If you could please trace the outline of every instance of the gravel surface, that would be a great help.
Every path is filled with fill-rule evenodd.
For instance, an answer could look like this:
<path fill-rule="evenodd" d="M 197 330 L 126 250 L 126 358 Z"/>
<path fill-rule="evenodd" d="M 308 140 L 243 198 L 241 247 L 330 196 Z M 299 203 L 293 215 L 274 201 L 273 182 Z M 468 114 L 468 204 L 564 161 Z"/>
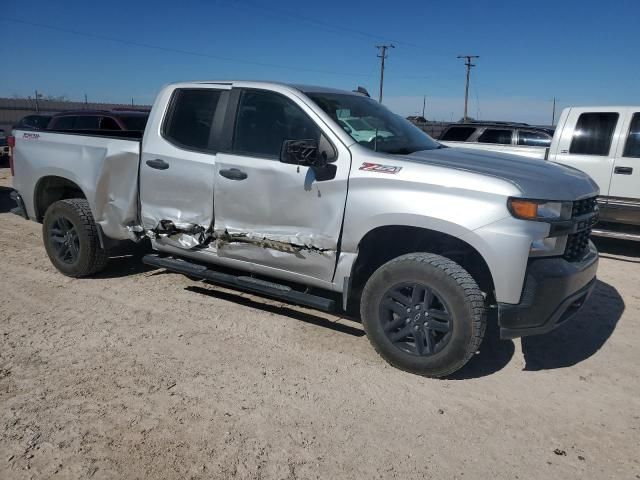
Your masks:
<path fill-rule="evenodd" d="M 94 278 L 74 280 L 57 273 L 44 254 L 39 225 L 10 214 L 9 171 L 0 168 L 0 479 L 79 478 L 104 479 L 264 478 L 533 479 L 605 478 L 640 479 L 640 288 L 640 246 L 614 242 L 599 242 L 602 253 L 598 287 L 579 317 L 548 335 L 513 341 L 497 341 L 494 327 L 477 355 L 454 379 L 434 380 L 404 373 L 389 366 L 374 353 L 357 322 L 194 281 L 184 276 L 151 269 L 131 257 L 114 259 L 106 271 Z"/>

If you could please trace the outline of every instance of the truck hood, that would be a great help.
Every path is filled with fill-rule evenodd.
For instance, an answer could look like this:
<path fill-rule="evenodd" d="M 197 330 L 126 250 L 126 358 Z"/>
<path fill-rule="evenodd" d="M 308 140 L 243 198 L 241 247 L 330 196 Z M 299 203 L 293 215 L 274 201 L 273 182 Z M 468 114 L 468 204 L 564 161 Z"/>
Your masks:
<path fill-rule="evenodd" d="M 460 170 L 502 179 L 515 185 L 522 193 L 522 197 L 549 200 L 575 200 L 596 195 L 600 192 L 597 185 L 585 172 L 552 162 L 513 155 L 460 148 L 441 148 L 441 149 L 421 151 L 401 157 L 406 161 L 423 163 L 431 165 Z"/>

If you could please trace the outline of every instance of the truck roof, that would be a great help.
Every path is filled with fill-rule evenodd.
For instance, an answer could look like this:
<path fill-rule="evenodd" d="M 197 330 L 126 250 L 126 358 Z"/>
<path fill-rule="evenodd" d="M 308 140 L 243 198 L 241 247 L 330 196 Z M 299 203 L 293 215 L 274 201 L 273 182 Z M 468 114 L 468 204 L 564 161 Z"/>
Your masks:
<path fill-rule="evenodd" d="M 306 93 L 312 92 L 317 93 L 333 93 L 340 94 L 361 95 L 353 91 L 351 91 L 322 86 L 302 84 L 295 84 L 286 82 L 272 81 L 238 80 L 217 81 L 214 80 L 210 81 L 200 81 L 182 82 L 171 84 L 185 86 L 190 84 L 197 85 L 209 84 L 212 85 L 222 85 L 234 87 L 255 88 L 287 87 Z"/>

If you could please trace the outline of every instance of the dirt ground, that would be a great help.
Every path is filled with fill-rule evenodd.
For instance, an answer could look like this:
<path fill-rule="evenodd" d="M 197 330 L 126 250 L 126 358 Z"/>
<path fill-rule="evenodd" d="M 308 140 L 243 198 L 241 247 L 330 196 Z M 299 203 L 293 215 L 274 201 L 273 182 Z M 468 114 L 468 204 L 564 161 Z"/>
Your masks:
<path fill-rule="evenodd" d="M 57 273 L 44 254 L 39 225 L 10 214 L 9 173 L 0 169 L 0 479 L 54 478 L 131 479 L 241 478 L 288 479 L 318 478 L 479 479 L 640 478 L 640 246 L 614 242 L 599 242 L 602 254 L 597 290 L 579 317 L 549 335 L 513 341 L 497 341 L 494 328 L 474 359 L 452 380 L 431 380 L 398 371 L 376 356 L 357 322 L 190 280 L 186 277 L 144 267 L 134 258 L 115 259 L 107 270 L 95 278 L 74 280 Z"/>

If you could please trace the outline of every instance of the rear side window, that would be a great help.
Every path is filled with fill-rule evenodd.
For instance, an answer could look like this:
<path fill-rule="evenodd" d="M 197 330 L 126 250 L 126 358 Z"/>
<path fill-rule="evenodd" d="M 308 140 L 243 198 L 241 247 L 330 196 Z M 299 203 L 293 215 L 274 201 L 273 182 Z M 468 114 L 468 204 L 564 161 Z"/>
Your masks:
<path fill-rule="evenodd" d="M 320 139 L 321 132 L 315 123 L 296 105 L 290 100 L 283 96 L 271 92 L 247 90 L 242 94 L 238 110 L 233 146 L 233 152 L 271 158 L 279 157 L 284 140 Z"/>
<path fill-rule="evenodd" d="M 634 113 L 631 123 L 629 133 L 626 142 L 624 150 L 623 156 L 626 157 L 640 158 L 640 113 Z"/>
<path fill-rule="evenodd" d="M 75 117 L 71 116 L 63 116 L 65 117 L 60 117 L 53 120 L 51 128 L 61 130 L 70 130 L 74 128 L 74 123 Z"/>
<path fill-rule="evenodd" d="M 100 127 L 100 118 L 102 117 L 96 116 L 79 116 L 75 118 L 74 129 L 79 130 L 98 130 Z"/>
<path fill-rule="evenodd" d="M 543 132 L 525 131 L 519 131 L 518 136 L 518 145 L 525 146 L 529 146 L 546 147 L 550 146 L 552 138 L 551 136 Z"/>
<path fill-rule="evenodd" d="M 511 144 L 512 140 L 512 131 L 504 129 L 487 129 L 478 137 L 478 142 L 482 143 L 503 144 Z"/>
<path fill-rule="evenodd" d="M 455 127 L 451 127 L 444 133 L 440 139 L 446 141 L 467 141 L 476 130 L 476 128 L 472 127 L 457 126 Z"/>
<path fill-rule="evenodd" d="M 99 129 L 103 130 L 121 130 L 118 124 L 113 118 L 107 117 L 102 117 L 100 121 Z"/>
<path fill-rule="evenodd" d="M 133 115 L 129 116 L 123 116 L 119 117 L 124 124 L 126 129 L 129 130 L 142 131 L 145 129 L 148 118 L 148 115 Z"/>
<path fill-rule="evenodd" d="M 619 117 L 618 113 L 608 112 L 593 112 L 591 113 L 584 113 L 580 115 L 574 132 L 569 151 L 572 154 L 605 156 L 609 154 L 613 136 L 617 123 Z"/>
<path fill-rule="evenodd" d="M 163 127 L 163 136 L 171 142 L 188 149 L 209 150 L 209 139 L 215 111 L 221 94 L 220 90 L 206 89 L 179 89 L 174 92 L 168 116 Z"/>

